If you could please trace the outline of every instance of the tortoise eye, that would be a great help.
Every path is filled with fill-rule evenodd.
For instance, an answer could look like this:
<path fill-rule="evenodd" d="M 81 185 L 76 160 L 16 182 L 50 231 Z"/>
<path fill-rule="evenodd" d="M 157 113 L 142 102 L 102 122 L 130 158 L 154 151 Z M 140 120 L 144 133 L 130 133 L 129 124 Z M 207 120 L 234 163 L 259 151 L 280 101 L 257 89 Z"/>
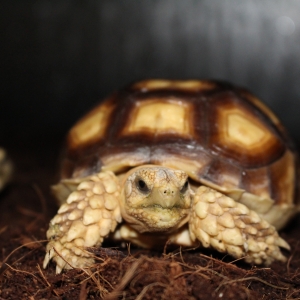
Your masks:
<path fill-rule="evenodd" d="M 183 186 L 180 191 L 182 194 L 186 192 L 188 188 L 189 184 L 188 179 Z"/>
<path fill-rule="evenodd" d="M 144 193 L 144 194 L 149 192 L 150 190 L 144 180 L 140 179 L 141 178 L 137 178 L 136 181 L 136 186 L 140 192 Z"/>

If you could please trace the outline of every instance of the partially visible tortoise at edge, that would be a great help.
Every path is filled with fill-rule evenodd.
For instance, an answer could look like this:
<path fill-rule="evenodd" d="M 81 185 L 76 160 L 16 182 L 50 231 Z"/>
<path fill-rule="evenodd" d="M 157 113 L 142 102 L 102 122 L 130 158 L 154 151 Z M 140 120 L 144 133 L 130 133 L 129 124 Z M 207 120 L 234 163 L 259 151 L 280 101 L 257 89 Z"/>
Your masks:
<path fill-rule="evenodd" d="M 90 267 L 95 261 L 87 247 L 100 247 L 105 238 L 131 242 L 142 247 L 152 248 L 170 242 L 178 245 L 210 247 L 237 258 L 244 258 L 247 263 L 270 265 L 274 260 L 286 261 L 279 247 L 289 249 L 289 244 L 279 236 L 277 230 L 281 229 L 299 210 L 297 174 L 298 160 L 293 144 L 279 120 L 262 102 L 246 90 L 223 82 L 192 80 L 183 81 L 169 80 L 145 80 L 126 87 L 114 93 L 75 124 L 68 134 L 61 166 L 61 181 L 52 188 L 61 205 L 56 216 L 52 219 L 47 234 L 48 242 L 44 264 L 45 268 L 52 258 L 56 263 L 56 272 L 75 267 Z"/>
<path fill-rule="evenodd" d="M 6 152 L 3 148 L 0 147 L 0 191 L 4 188 L 8 181 L 10 180 L 12 172 L 12 164 L 10 160 L 8 158 Z"/>

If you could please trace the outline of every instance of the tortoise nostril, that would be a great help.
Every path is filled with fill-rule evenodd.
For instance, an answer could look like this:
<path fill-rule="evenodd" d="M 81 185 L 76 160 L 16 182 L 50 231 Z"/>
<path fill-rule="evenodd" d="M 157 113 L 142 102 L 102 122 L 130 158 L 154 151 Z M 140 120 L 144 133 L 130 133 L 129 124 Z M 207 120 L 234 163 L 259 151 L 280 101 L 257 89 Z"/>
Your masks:
<path fill-rule="evenodd" d="M 164 191 L 163 189 L 163 194 L 166 195 L 174 195 L 175 193 L 175 191 L 171 189 L 165 189 Z"/>

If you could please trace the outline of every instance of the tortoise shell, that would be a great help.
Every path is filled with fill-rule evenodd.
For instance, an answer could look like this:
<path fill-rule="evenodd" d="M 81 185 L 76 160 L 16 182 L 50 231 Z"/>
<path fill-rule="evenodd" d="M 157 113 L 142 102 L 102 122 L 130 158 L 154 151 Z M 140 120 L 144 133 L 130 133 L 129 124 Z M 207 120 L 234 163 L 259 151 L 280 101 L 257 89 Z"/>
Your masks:
<path fill-rule="evenodd" d="M 297 161 L 293 145 L 277 117 L 261 102 L 246 90 L 223 82 L 190 80 L 186 81 L 158 80 L 148 80 L 135 83 L 114 93 L 75 124 L 68 134 L 61 172 L 61 178 L 80 178 L 104 170 L 110 170 L 119 174 L 135 166 L 147 164 L 156 164 L 179 169 L 186 171 L 195 185 L 200 183 L 213 187 L 250 206 L 254 196 L 259 199 L 261 208 L 255 203 L 255 211 L 266 212 L 271 205 L 286 205 L 292 208 L 296 194 L 296 167 Z"/>

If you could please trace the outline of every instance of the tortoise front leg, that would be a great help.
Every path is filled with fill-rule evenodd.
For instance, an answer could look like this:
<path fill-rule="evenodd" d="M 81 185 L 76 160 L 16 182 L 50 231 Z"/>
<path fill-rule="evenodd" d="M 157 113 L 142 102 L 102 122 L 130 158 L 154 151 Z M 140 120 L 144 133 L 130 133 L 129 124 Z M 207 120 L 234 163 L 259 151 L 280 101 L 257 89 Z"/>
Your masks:
<path fill-rule="evenodd" d="M 249 209 L 244 205 L 214 190 L 204 186 L 202 186 L 196 190 L 189 226 L 191 238 L 194 241 L 198 239 L 204 247 L 212 247 L 220 252 L 227 253 L 236 258 L 242 258 L 249 263 L 270 265 L 274 260 L 286 261 L 286 259 L 282 254 L 279 247 L 290 249 L 286 241 L 281 238 L 274 227 L 264 220 L 255 212 Z"/>
<path fill-rule="evenodd" d="M 85 180 L 78 185 L 77 190 L 71 193 L 66 202 L 60 207 L 56 216 L 51 220 L 47 235 L 49 242 L 46 248 L 47 253 L 44 260 L 43 267 L 45 268 L 52 258 L 56 263 L 56 273 L 60 273 L 64 269 L 69 269 L 73 267 L 87 267 L 94 263 L 93 255 L 85 249 L 87 247 L 100 246 L 106 236 L 116 228 L 118 222 L 122 220 L 119 207 L 120 187 L 117 177 L 111 172 L 102 172 Z"/>

